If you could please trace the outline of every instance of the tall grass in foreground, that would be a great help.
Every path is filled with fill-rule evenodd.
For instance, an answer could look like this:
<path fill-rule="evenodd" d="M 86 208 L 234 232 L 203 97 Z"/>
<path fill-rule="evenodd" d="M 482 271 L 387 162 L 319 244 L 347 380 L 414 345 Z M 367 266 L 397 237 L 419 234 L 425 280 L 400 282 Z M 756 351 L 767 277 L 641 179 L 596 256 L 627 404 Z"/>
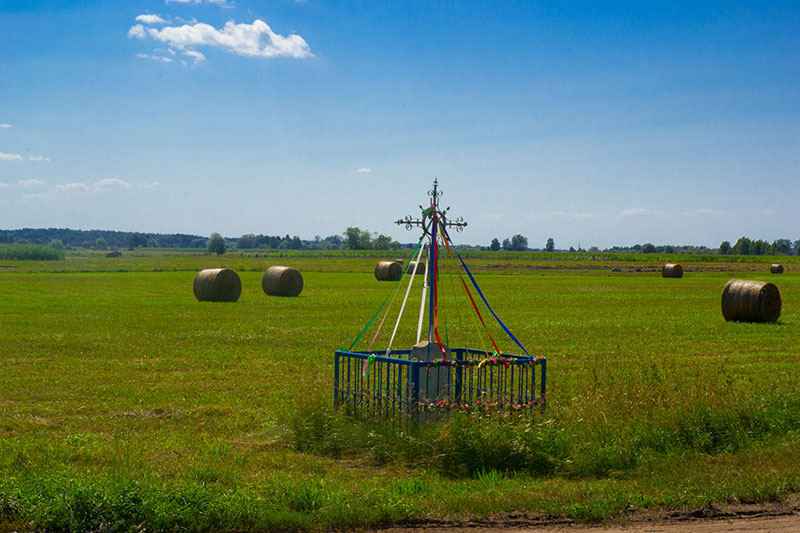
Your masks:
<path fill-rule="evenodd" d="M 580 406 L 552 406 L 546 414 L 497 413 L 493 415 L 457 414 L 447 423 L 420 427 L 404 433 L 369 421 L 357 421 L 332 410 L 327 403 L 319 403 L 296 413 L 289 422 L 293 444 L 298 451 L 319 453 L 334 457 L 366 457 L 378 466 L 397 460 L 411 467 L 426 467 L 452 478 L 476 477 L 492 472 L 507 475 L 522 474 L 541 478 L 564 476 L 573 479 L 596 479 L 632 472 L 647 461 L 662 461 L 671 456 L 708 455 L 735 453 L 771 439 L 783 439 L 800 431 L 800 392 L 773 389 L 745 396 L 712 380 L 707 385 L 707 397 L 668 398 L 645 413 L 632 417 L 620 397 L 594 402 L 588 397 Z M 660 379 L 652 375 L 631 386 L 644 389 L 661 386 Z"/>

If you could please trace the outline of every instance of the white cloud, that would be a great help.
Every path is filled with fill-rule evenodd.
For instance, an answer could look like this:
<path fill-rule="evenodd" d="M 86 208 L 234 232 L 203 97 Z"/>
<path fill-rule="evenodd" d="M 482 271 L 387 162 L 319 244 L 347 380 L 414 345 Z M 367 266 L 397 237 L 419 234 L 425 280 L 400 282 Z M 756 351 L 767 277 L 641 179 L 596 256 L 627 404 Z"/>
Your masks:
<path fill-rule="evenodd" d="M 144 26 L 142 24 L 133 25 L 129 30 L 127 34 L 128 38 L 134 38 L 145 39 L 146 35 Z"/>
<path fill-rule="evenodd" d="M 184 54 L 192 58 L 194 61 L 192 65 L 193 66 L 205 61 L 206 59 L 204 55 L 200 52 L 192 49 L 184 50 Z"/>
<path fill-rule="evenodd" d="M 663 214 L 661 211 L 643 208 L 631 208 L 625 210 L 620 213 L 621 216 L 654 216 Z"/>
<path fill-rule="evenodd" d="M 145 24 L 165 24 L 168 22 L 158 15 L 150 14 L 141 14 L 134 19 L 138 22 L 141 22 Z"/>
<path fill-rule="evenodd" d="M 12 128 L 12 125 L 10 124 L 4 123 L 0 123 L 0 129 L 7 128 Z"/>
<path fill-rule="evenodd" d="M 373 169 L 365 167 L 362 167 L 356 170 L 359 173 L 371 173 Z"/>
<path fill-rule="evenodd" d="M 10 185 L 6 183 L 2 182 L 0 182 L 0 189 L 6 189 L 10 188 Z"/>
<path fill-rule="evenodd" d="M 118 187 L 126 189 L 129 189 L 133 187 L 129 182 L 115 178 L 107 178 L 98 181 L 92 184 L 91 188 L 97 190 L 103 190 Z"/>
<path fill-rule="evenodd" d="M 162 56 L 143 54 L 140 53 L 135 56 L 142 59 L 150 59 L 161 62 L 168 63 L 172 63 L 173 59 L 168 57 Z"/>
<path fill-rule="evenodd" d="M 233 7 L 233 5 L 226 0 L 165 0 L 165 4 L 173 3 L 190 4 L 197 4 L 206 3 L 218 5 L 222 7 Z"/>
<path fill-rule="evenodd" d="M 21 180 L 16 184 L 20 187 L 27 188 L 38 186 L 42 186 L 46 184 L 42 181 L 37 179 L 29 179 L 25 180 Z"/>
<path fill-rule="evenodd" d="M 287 37 L 276 34 L 263 20 L 256 20 L 251 24 L 236 24 L 232 21 L 227 22 L 221 30 L 205 23 L 187 24 L 180 26 L 168 26 L 160 29 L 147 28 L 140 24 L 131 27 L 127 37 L 142 39 L 149 37 L 180 50 L 190 50 L 194 47 L 203 46 L 218 47 L 242 56 L 271 58 L 278 57 L 304 58 L 313 56 L 307 43 L 301 36 L 294 34 Z"/>
<path fill-rule="evenodd" d="M 40 162 L 43 161 L 49 162 L 50 158 L 45 156 L 39 155 L 35 156 L 29 156 L 28 159 L 30 161 Z"/>
<path fill-rule="evenodd" d="M 0 160 L 5 161 L 22 161 L 23 159 L 21 155 L 17 154 L 12 154 L 0 152 Z"/>
<path fill-rule="evenodd" d="M 81 194 L 98 193 L 106 191 L 138 189 L 149 190 L 161 185 L 157 182 L 147 182 L 135 184 L 116 178 L 107 178 L 90 183 L 76 182 L 56 185 L 45 192 L 41 193 L 32 193 L 24 195 L 23 198 L 30 199 L 47 199 L 59 194 Z M 44 185 L 44 183 L 38 180 L 27 180 L 19 182 L 20 187 L 28 187 Z"/>
<path fill-rule="evenodd" d="M 76 183 L 60 184 L 56 185 L 54 188 L 55 191 L 80 192 L 84 192 L 89 190 L 89 188 L 86 184 L 77 182 Z"/>

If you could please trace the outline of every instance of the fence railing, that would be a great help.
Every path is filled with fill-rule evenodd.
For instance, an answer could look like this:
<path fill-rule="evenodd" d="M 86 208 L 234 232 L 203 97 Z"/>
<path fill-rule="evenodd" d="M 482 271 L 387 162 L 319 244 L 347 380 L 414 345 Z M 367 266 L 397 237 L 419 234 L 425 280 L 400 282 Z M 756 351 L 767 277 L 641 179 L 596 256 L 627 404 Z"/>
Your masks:
<path fill-rule="evenodd" d="M 334 383 L 334 406 L 356 417 L 380 420 L 405 426 L 443 419 L 454 411 L 540 410 L 544 409 L 546 401 L 546 359 L 542 357 L 529 357 L 503 353 L 499 356 L 487 357 L 484 351 L 465 348 L 451 348 L 452 360 L 440 359 L 425 361 L 411 359 L 411 350 L 395 350 L 386 356 L 384 351 L 364 352 L 336 351 L 335 356 Z"/>

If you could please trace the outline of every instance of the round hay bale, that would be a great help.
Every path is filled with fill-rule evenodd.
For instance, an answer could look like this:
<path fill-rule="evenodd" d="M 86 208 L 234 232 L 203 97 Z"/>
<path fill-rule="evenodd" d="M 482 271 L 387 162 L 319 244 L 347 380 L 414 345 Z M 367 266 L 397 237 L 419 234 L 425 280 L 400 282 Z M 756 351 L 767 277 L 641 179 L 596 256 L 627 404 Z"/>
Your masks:
<path fill-rule="evenodd" d="M 666 263 L 662 268 L 662 278 L 683 278 L 683 270 L 681 264 Z"/>
<path fill-rule="evenodd" d="M 395 261 L 382 261 L 377 263 L 374 272 L 375 277 L 379 281 L 399 281 L 403 275 L 403 267 Z"/>
<path fill-rule="evenodd" d="M 770 272 L 774 274 L 781 274 L 785 271 L 783 265 L 779 264 L 772 264 L 770 267 Z"/>
<path fill-rule="evenodd" d="M 262 288 L 266 295 L 283 296 L 295 296 L 299 295 L 303 288 L 303 278 L 299 271 L 291 267 L 285 266 L 270 266 L 264 273 L 262 279 Z"/>
<path fill-rule="evenodd" d="M 405 274 L 409 274 L 426 275 L 426 267 L 424 262 L 410 261 L 405 270 Z"/>
<path fill-rule="evenodd" d="M 225 268 L 218 268 L 216 269 L 206 269 L 199 272 L 196 276 L 193 283 L 193 292 L 198 301 L 230 302 L 236 302 L 241 294 L 241 279 L 235 271 Z"/>
<path fill-rule="evenodd" d="M 781 314 L 781 298 L 778 288 L 772 283 L 759 281 L 732 279 L 726 285 L 722 294 L 722 312 L 726 321 L 764 322 L 775 322 Z"/>

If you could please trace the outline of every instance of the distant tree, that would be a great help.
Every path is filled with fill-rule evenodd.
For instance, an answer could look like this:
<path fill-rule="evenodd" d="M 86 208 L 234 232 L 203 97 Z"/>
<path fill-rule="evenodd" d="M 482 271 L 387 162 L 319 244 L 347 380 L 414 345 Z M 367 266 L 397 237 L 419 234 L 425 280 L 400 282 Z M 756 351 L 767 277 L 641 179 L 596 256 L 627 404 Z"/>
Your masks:
<path fill-rule="evenodd" d="M 357 250 L 369 249 L 373 248 L 373 243 L 370 232 L 367 230 L 362 230 L 357 227 L 348 227 L 344 233 L 344 241 L 346 249 Z"/>
<path fill-rule="evenodd" d="M 569 250 L 570 252 L 574 252 L 576 251 L 574 247 L 572 246 L 570 246 Z"/>
<path fill-rule="evenodd" d="M 63 242 L 59 239 L 53 239 L 49 244 L 50 247 L 60 251 L 64 251 L 64 247 Z"/>
<path fill-rule="evenodd" d="M 743 236 L 739 238 L 732 248 L 733 254 L 738 255 L 751 255 L 751 247 L 752 241 L 748 238 Z"/>
<path fill-rule="evenodd" d="M 793 244 L 793 249 L 794 255 L 800 255 L 800 240 L 796 240 Z"/>
<path fill-rule="evenodd" d="M 731 245 L 729 241 L 722 241 L 719 247 L 719 254 L 722 255 L 726 255 L 730 252 L 731 248 Z"/>
<path fill-rule="evenodd" d="M 386 250 L 395 248 L 397 243 L 393 242 L 392 237 L 385 235 L 379 235 L 374 239 L 373 244 L 374 248 L 380 250 Z"/>
<path fill-rule="evenodd" d="M 645 243 L 645 244 L 641 246 L 641 252 L 644 253 L 655 253 L 656 251 L 656 247 L 651 243 Z"/>
<path fill-rule="evenodd" d="M 548 252 L 552 252 L 555 250 L 554 241 L 552 237 L 548 238 L 546 242 L 545 249 Z"/>
<path fill-rule="evenodd" d="M 14 242 L 14 238 L 12 233 L 8 232 L 0 232 L 0 243 L 12 243 Z"/>
<path fill-rule="evenodd" d="M 324 238 L 320 243 L 320 248 L 324 250 L 330 250 L 341 249 L 342 239 L 339 235 L 333 235 Z"/>
<path fill-rule="evenodd" d="M 676 250 L 674 246 L 670 245 L 665 245 L 664 248 L 664 252 L 669 254 L 673 254 L 676 253 Z"/>
<path fill-rule="evenodd" d="M 511 244 L 512 250 L 517 251 L 523 251 L 527 250 L 528 246 L 528 242 L 527 238 L 520 234 L 515 234 L 511 240 Z"/>
<path fill-rule="evenodd" d="M 129 249 L 132 250 L 140 246 L 146 246 L 147 242 L 146 237 L 142 234 L 138 233 L 134 233 L 129 235 L 128 241 Z"/>
<path fill-rule="evenodd" d="M 252 234 L 245 234 L 240 237 L 237 241 L 237 249 L 250 249 L 257 248 L 259 243 L 256 235 Z"/>
<path fill-rule="evenodd" d="M 224 254 L 226 250 L 226 246 L 224 238 L 220 234 L 215 232 L 216 233 L 212 233 L 207 243 L 207 248 L 209 253 L 215 253 L 218 255 Z"/>
<path fill-rule="evenodd" d="M 791 242 L 787 239 L 778 239 L 772 243 L 771 248 L 772 254 L 779 255 L 789 255 L 791 252 Z"/>
<path fill-rule="evenodd" d="M 345 248 L 353 250 L 361 249 L 361 242 L 360 240 L 361 232 L 360 228 L 356 227 L 348 227 L 344 233 L 344 238 Z"/>
<path fill-rule="evenodd" d="M 503 250 L 511 250 L 512 248 L 512 244 L 510 240 L 510 239 L 507 238 L 503 240 L 502 245 Z"/>
<path fill-rule="evenodd" d="M 299 236 L 293 236 L 290 242 L 290 246 L 289 247 L 290 249 L 297 250 L 302 249 L 302 242 Z"/>
<path fill-rule="evenodd" d="M 600 252 L 599 248 L 597 246 L 593 246 L 589 248 L 589 252 L 595 253 Z"/>
<path fill-rule="evenodd" d="M 159 247 L 159 243 L 158 240 L 152 238 L 148 240 L 146 246 L 150 248 L 157 248 Z"/>
<path fill-rule="evenodd" d="M 96 241 L 83 241 L 81 245 L 81 247 L 88 250 L 89 249 L 94 249 Z"/>
<path fill-rule="evenodd" d="M 765 255 L 770 253 L 771 249 L 770 244 L 763 240 L 759 239 L 752 242 L 750 251 L 752 255 Z"/>
<path fill-rule="evenodd" d="M 95 244 L 95 249 L 98 250 L 105 250 L 108 248 L 108 244 L 106 240 L 106 239 L 101 236 L 96 239 Z"/>
<path fill-rule="evenodd" d="M 492 251 L 496 251 L 500 250 L 501 246 L 500 242 L 497 238 L 493 238 L 490 245 L 490 250 Z"/>

